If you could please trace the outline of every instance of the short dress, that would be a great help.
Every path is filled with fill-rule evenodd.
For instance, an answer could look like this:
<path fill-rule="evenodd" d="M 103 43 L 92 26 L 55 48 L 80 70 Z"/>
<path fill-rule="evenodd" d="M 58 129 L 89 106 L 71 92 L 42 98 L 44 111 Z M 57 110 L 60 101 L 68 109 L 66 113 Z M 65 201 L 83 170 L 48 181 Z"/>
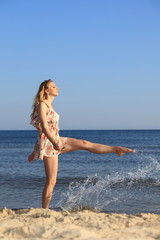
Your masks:
<path fill-rule="evenodd" d="M 38 131 L 38 139 L 36 144 L 36 148 L 38 155 L 38 159 L 43 160 L 45 156 L 48 157 L 54 157 L 59 155 L 62 151 L 56 150 L 55 150 L 53 145 L 50 141 L 42 131 L 41 125 L 38 116 L 38 104 L 34 113 L 30 124 L 34 126 Z M 59 134 L 59 114 L 58 114 L 52 109 L 50 109 L 48 105 L 44 102 L 47 106 L 49 109 L 48 113 L 47 114 L 47 121 L 49 129 L 49 130 L 52 134 L 54 139 L 57 140 L 59 140 L 61 149 L 65 148 L 65 146 L 67 141 L 67 137 L 60 137 Z"/>

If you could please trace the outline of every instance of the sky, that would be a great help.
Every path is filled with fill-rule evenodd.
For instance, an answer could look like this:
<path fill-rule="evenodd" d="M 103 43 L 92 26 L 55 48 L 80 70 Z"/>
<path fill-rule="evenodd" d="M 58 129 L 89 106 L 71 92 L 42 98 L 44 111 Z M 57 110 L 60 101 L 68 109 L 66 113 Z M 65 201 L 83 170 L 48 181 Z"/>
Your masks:
<path fill-rule="evenodd" d="M 51 78 L 60 89 L 58 97 L 54 100 L 53 105 L 55 109 L 60 115 L 60 129 L 160 129 L 160 110 L 159 106 L 160 96 L 160 0 L 29 0 L 25 1 L 17 0 L 0 0 L 0 93 L 0 130 L 31 130 L 35 129 L 29 124 L 33 100 L 41 81 Z"/>

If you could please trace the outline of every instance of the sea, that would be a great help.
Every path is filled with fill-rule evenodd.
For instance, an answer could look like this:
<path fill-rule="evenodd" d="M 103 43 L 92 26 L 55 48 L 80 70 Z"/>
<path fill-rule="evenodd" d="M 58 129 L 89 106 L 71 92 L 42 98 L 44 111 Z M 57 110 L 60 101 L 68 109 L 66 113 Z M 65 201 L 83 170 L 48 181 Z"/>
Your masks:
<path fill-rule="evenodd" d="M 132 214 L 141 213 L 155 213 L 160 214 L 160 130 L 63 130 L 59 132 L 61 136 L 70 137 L 113 146 L 125 146 L 136 150 L 136 153 L 125 154 L 120 157 L 113 153 L 105 154 L 96 154 L 82 150 L 59 155 L 59 166 L 57 183 L 54 190 L 50 208 L 58 211 L 62 209 L 69 211 L 80 211 L 86 209 L 100 212 L 111 213 L 111 212 Z M 27 156 L 31 153 L 37 138 L 37 131 L 27 130 L 22 131 L 0 131 L 0 208 L 20 209 L 25 208 L 41 208 L 41 197 L 45 181 L 45 174 L 43 160 L 36 160 L 32 163 L 28 163 Z"/>

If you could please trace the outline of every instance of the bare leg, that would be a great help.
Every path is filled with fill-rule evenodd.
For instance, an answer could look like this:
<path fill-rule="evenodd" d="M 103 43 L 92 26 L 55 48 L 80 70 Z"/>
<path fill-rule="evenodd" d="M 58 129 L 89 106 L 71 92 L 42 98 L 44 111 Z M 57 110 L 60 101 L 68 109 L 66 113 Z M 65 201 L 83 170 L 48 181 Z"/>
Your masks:
<path fill-rule="evenodd" d="M 64 153 L 65 153 L 78 150 L 85 150 L 89 151 L 93 153 L 99 154 L 110 153 L 115 153 L 119 156 L 121 156 L 125 153 L 131 153 L 135 152 L 134 150 L 123 147 L 114 146 L 110 146 L 96 143 L 93 143 L 88 141 L 75 139 L 73 138 L 67 138 L 67 144 L 66 142 L 65 149 L 61 152 Z"/>
<path fill-rule="evenodd" d="M 52 198 L 53 189 L 56 183 L 58 168 L 58 156 L 54 156 L 56 157 L 45 157 L 44 160 L 44 164 L 46 176 L 46 181 L 42 195 L 42 208 L 49 208 L 49 205 Z"/>

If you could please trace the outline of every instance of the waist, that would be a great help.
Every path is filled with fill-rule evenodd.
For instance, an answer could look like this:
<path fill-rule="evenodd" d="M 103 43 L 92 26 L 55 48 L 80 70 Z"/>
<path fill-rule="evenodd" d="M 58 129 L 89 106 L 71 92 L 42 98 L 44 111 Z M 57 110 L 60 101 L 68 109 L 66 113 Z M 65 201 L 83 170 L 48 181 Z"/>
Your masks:
<path fill-rule="evenodd" d="M 57 129 L 49 129 L 49 131 L 54 137 L 58 137 L 59 139 L 59 130 Z M 46 136 L 44 132 L 40 129 L 38 129 L 39 136 L 43 136 L 42 135 Z"/>

